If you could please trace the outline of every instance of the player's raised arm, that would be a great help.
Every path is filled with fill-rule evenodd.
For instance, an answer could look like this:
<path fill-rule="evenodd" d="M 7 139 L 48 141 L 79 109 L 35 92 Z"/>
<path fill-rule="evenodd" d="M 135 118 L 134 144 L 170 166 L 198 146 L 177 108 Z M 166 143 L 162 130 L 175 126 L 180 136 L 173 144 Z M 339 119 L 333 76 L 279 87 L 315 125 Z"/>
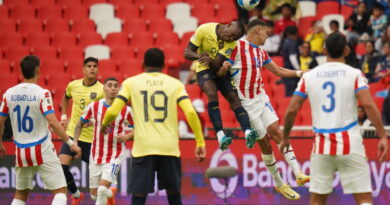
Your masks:
<path fill-rule="evenodd" d="M 68 87 L 67 87 L 64 95 L 61 101 L 61 119 L 60 123 L 63 128 L 66 129 L 69 121 L 68 120 L 67 116 L 67 112 L 70 102 L 71 96 L 68 96 L 67 92 L 68 94 L 69 84 Z"/>
<path fill-rule="evenodd" d="M 302 71 L 298 70 L 299 71 L 287 69 L 279 66 L 275 63 L 272 61 L 271 61 L 263 66 L 274 74 L 280 77 L 288 78 L 301 77 L 302 75 Z"/>

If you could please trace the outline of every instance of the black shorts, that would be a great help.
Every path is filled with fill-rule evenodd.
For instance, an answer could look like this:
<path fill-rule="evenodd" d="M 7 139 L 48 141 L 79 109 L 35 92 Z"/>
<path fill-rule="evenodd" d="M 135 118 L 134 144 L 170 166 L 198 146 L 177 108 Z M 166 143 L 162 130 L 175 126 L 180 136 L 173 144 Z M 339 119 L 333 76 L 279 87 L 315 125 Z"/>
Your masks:
<path fill-rule="evenodd" d="M 171 192 L 180 192 L 181 186 L 181 162 L 180 158 L 172 156 L 150 155 L 149 156 L 139 157 L 133 157 L 131 160 L 130 174 L 129 189 L 130 193 L 135 194 L 141 194 L 152 193 L 154 192 L 155 172 L 157 172 L 158 188 L 160 190 L 165 189 Z"/>
<path fill-rule="evenodd" d="M 81 158 L 81 160 L 87 163 L 89 163 L 90 152 L 91 148 L 91 143 L 84 142 L 82 141 L 78 141 L 78 145 L 81 149 L 82 153 Z M 69 155 L 70 156 L 74 157 L 76 154 L 70 150 L 70 149 L 69 145 L 64 142 L 61 147 L 59 154 Z"/>
<path fill-rule="evenodd" d="M 199 86 L 203 89 L 203 85 L 205 81 L 209 80 L 213 80 L 216 84 L 218 90 L 225 96 L 230 93 L 233 92 L 237 92 L 237 88 L 235 86 L 234 82 L 231 78 L 229 74 L 229 73 L 221 77 L 216 76 L 216 74 L 212 71 L 210 69 L 206 69 L 197 73 L 197 78 Z"/>

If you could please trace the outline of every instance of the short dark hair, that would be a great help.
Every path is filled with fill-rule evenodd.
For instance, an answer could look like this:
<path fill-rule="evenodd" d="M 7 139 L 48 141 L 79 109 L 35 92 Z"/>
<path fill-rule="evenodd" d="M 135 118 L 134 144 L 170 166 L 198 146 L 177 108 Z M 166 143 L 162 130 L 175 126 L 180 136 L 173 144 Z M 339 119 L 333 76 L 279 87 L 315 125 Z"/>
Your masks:
<path fill-rule="evenodd" d="M 237 22 L 238 27 L 241 33 L 240 36 L 241 37 L 246 33 L 245 26 L 245 24 L 241 21 L 234 21 Z"/>
<path fill-rule="evenodd" d="M 285 29 L 284 34 L 285 32 L 285 36 L 293 35 L 297 35 L 298 34 L 298 30 L 296 26 L 287 26 Z"/>
<path fill-rule="evenodd" d="M 268 27 L 274 27 L 275 25 L 273 21 L 268 21 L 267 24 Z"/>
<path fill-rule="evenodd" d="M 335 24 L 338 28 L 339 26 L 339 22 L 336 20 L 331 20 L 329 24 L 330 25 Z"/>
<path fill-rule="evenodd" d="M 98 59 L 93 57 L 89 57 L 85 59 L 83 63 L 85 65 L 90 62 L 96 62 L 94 63 L 98 64 Z"/>
<path fill-rule="evenodd" d="M 30 79 L 35 77 L 35 74 L 36 70 L 40 65 L 40 61 L 38 57 L 34 55 L 27 55 L 20 61 L 20 65 L 23 76 L 26 79 Z"/>
<path fill-rule="evenodd" d="M 250 29 L 256 26 L 267 26 L 267 23 L 261 20 L 257 19 L 254 19 L 250 21 L 247 26 L 247 30 L 251 30 Z"/>
<path fill-rule="evenodd" d="M 304 46 L 302 45 L 307 44 L 309 48 L 310 51 L 311 49 L 311 45 L 309 41 L 303 41 L 300 46 Z"/>
<path fill-rule="evenodd" d="M 382 11 L 384 11 L 384 7 L 379 3 L 376 3 L 373 8 L 374 9 L 378 9 Z"/>
<path fill-rule="evenodd" d="M 325 42 L 325 46 L 329 56 L 333 58 L 338 58 L 342 57 L 344 50 L 347 45 L 347 41 L 345 35 L 339 32 L 333 32 L 326 38 Z"/>
<path fill-rule="evenodd" d="M 115 81 L 119 83 L 119 80 L 117 78 L 113 77 L 108 77 L 104 80 L 104 84 L 105 84 L 109 81 Z"/>
<path fill-rule="evenodd" d="M 164 64 L 165 58 L 164 53 L 161 49 L 157 48 L 150 48 L 145 52 L 144 57 L 144 61 L 143 63 L 145 67 L 150 67 L 161 68 L 161 70 L 164 66 Z"/>

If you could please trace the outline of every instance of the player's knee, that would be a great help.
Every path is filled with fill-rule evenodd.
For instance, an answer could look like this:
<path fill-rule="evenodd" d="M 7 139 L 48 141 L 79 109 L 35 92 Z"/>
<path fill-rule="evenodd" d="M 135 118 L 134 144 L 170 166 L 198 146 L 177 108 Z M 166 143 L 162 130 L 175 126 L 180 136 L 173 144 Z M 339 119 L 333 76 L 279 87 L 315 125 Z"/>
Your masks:
<path fill-rule="evenodd" d="M 108 190 L 109 189 L 105 186 L 99 186 L 97 191 L 97 195 L 100 196 L 106 195 Z"/>
<path fill-rule="evenodd" d="M 65 193 L 57 193 L 56 195 L 55 193 L 52 203 L 52 205 L 66 205 L 67 203 L 67 198 Z"/>

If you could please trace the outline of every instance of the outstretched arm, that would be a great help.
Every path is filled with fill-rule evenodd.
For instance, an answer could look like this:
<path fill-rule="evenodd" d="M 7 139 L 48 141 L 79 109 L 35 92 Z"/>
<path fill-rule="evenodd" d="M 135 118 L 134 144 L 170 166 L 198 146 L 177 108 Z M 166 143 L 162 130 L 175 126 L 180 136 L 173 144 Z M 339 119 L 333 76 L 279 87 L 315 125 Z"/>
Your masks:
<path fill-rule="evenodd" d="M 280 77 L 288 78 L 301 77 L 302 75 L 302 71 L 296 71 L 284 68 L 279 66 L 272 61 L 270 62 L 264 66 L 264 67 L 270 71 L 274 74 Z"/>
<path fill-rule="evenodd" d="M 107 110 L 105 114 L 103 119 L 101 128 L 100 132 L 102 133 L 106 133 L 107 128 L 110 123 L 115 120 L 116 117 L 122 109 L 126 104 L 127 100 L 126 98 L 120 95 L 118 95 L 115 99 L 113 103 Z"/>
<path fill-rule="evenodd" d="M 198 60 L 200 58 L 200 54 L 197 53 L 197 51 L 198 47 L 193 44 L 190 42 L 189 42 L 187 47 L 184 52 L 184 57 L 189 60 Z"/>

